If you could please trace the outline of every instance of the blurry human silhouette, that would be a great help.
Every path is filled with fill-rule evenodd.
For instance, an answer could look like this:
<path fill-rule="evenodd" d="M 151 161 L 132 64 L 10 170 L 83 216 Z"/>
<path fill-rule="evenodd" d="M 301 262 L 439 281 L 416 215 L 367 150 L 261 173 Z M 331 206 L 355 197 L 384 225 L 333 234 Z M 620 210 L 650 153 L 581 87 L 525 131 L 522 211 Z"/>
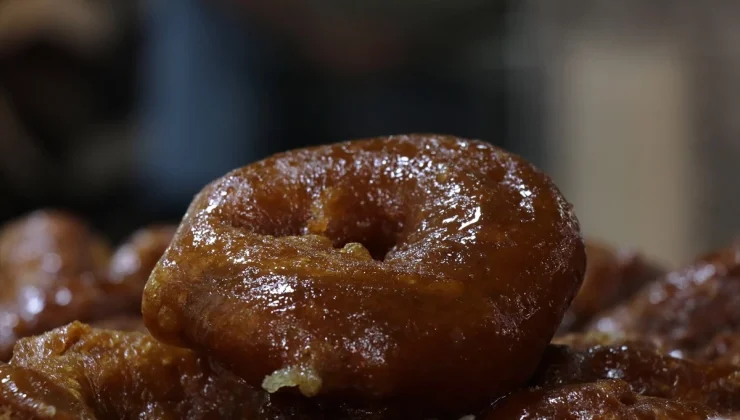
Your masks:
<path fill-rule="evenodd" d="M 503 137 L 503 100 L 500 90 L 482 87 L 498 76 L 480 65 L 473 50 L 499 34 L 499 23 L 504 7 L 503 1 L 404 1 L 350 2 L 260 1 L 212 2 L 200 0 L 162 0 L 151 3 L 145 70 L 144 129 L 139 140 L 140 181 L 147 194 L 146 206 L 180 214 L 192 197 L 206 182 L 232 169 L 281 150 L 354 138 L 409 132 L 441 132 L 500 141 Z M 496 57 L 498 51 L 489 48 L 485 54 Z"/>

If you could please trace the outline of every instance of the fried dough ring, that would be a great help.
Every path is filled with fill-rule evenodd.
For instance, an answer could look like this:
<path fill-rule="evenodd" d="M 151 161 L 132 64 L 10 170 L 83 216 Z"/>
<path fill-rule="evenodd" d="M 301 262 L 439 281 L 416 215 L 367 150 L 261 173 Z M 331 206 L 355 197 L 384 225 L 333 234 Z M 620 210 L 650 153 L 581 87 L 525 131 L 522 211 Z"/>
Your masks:
<path fill-rule="evenodd" d="M 517 388 L 530 376 L 581 282 L 585 268 L 585 254 L 579 227 L 571 208 L 547 176 L 523 160 L 486 143 L 443 136 L 415 135 L 363 140 L 284 153 L 234 171 L 208 185 L 193 201 L 172 243 L 147 282 L 142 307 L 146 325 L 157 339 L 205 352 L 250 383 L 270 391 L 297 386 L 303 395 L 351 396 L 421 400 L 433 406 L 452 407 L 484 401 Z"/>

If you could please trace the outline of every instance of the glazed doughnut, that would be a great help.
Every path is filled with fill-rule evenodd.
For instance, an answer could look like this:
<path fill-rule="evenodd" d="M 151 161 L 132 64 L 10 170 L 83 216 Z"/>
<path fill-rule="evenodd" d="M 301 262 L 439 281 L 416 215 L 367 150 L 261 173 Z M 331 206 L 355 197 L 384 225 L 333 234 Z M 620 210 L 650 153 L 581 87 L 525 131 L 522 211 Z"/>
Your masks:
<path fill-rule="evenodd" d="M 665 270 L 646 259 L 638 253 L 626 248 L 615 249 L 598 241 L 586 239 L 585 243 L 587 259 L 586 271 L 583 283 L 562 321 L 558 333 L 561 334 L 581 331 L 586 324 L 598 313 L 628 299 L 644 285 L 664 274 Z"/>
<path fill-rule="evenodd" d="M 122 245 L 115 252 L 110 263 L 105 288 L 107 293 L 115 296 L 119 301 L 126 302 L 129 309 L 139 313 L 143 289 L 154 267 L 169 245 L 176 230 L 176 226 L 162 225 L 154 225 L 137 231 Z"/>
<path fill-rule="evenodd" d="M 0 233 L 0 279 L 3 285 L 0 296 L 0 360 L 6 360 L 10 357 L 13 345 L 18 338 L 42 332 L 77 319 L 86 319 L 94 316 L 107 305 L 99 305 L 105 298 L 105 293 L 101 285 L 105 276 L 110 254 L 109 245 L 94 233 L 81 221 L 65 213 L 54 211 L 38 211 L 6 225 Z"/>
<path fill-rule="evenodd" d="M 681 269 L 670 273 L 650 283 L 626 302 L 594 318 L 586 329 L 609 333 L 613 332 L 657 336 L 661 337 L 675 348 L 680 349 L 690 354 L 702 346 L 718 333 L 740 329 L 740 247 L 734 245 L 730 247 L 701 258 Z"/>
<path fill-rule="evenodd" d="M 145 288 L 142 309 L 147 327 L 159 340 L 205 352 L 251 384 L 271 391 L 294 386 L 304 395 L 402 399 L 444 408 L 479 403 L 517 388 L 530 376 L 581 282 L 585 268 L 585 255 L 579 226 L 571 208 L 547 176 L 522 159 L 483 142 L 433 135 L 411 135 L 356 141 L 283 153 L 234 171 L 211 183 L 194 199 L 170 247 L 155 268 Z"/>

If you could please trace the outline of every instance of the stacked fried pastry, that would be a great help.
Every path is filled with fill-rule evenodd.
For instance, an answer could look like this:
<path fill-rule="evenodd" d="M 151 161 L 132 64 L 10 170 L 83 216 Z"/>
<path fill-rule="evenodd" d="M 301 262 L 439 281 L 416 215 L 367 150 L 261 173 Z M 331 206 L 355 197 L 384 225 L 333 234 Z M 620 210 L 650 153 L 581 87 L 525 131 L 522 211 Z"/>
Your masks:
<path fill-rule="evenodd" d="M 570 207 L 547 177 L 523 160 L 484 143 L 444 136 L 416 135 L 358 141 L 289 152 L 234 171 L 208 185 L 194 200 L 166 251 L 137 240 L 113 262 L 96 246 L 86 245 L 69 273 L 103 273 L 100 281 L 81 282 L 82 274 L 65 274 L 59 285 L 82 292 L 81 310 L 41 322 L 17 335 L 42 334 L 17 340 L 11 362 L 0 366 L 0 417 L 24 419 L 454 419 L 704 419 L 740 417 L 740 255 L 740 247 L 732 246 L 670 271 L 641 256 L 582 239 Z M 5 255 L 18 247 L 0 248 L 0 272 L 15 290 L 25 285 Z M 145 324 L 114 316 L 141 303 Z M 131 279 L 134 265 L 151 272 L 141 300 L 142 281 Z M 165 255 L 129 264 L 138 248 Z M 25 265 L 45 274 L 44 256 Z M 97 319 L 98 312 L 107 316 L 95 326 L 67 321 Z M 60 245 L 43 245 L 65 261 Z M 47 287 L 45 296 L 57 296 L 61 290 Z"/>

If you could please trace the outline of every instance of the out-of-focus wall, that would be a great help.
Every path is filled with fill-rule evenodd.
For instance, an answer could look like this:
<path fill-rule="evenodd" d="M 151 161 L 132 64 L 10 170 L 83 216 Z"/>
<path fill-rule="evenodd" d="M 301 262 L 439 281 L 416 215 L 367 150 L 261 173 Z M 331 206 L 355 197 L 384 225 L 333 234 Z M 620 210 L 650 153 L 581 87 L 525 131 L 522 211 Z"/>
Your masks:
<path fill-rule="evenodd" d="M 514 25 L 516 47 L 528 50 L 528 65 L 538 73 L 542 89 L 529 100 L 539 104 L 543 116 L 538 122 L 545 151 L 542 164 L 551 172 L 569 199 L 573 202 L 586 234 L 624 245 L 632 245 L 665 262 L 677 264 L 709 248 L 722 245 L 740 234 L 740 182 L 735 181 L 735 164 L 740 158 L 740 18 L 740 3 L 731 1 L 626 1 L 540 0 L 525 2 Z"/>

